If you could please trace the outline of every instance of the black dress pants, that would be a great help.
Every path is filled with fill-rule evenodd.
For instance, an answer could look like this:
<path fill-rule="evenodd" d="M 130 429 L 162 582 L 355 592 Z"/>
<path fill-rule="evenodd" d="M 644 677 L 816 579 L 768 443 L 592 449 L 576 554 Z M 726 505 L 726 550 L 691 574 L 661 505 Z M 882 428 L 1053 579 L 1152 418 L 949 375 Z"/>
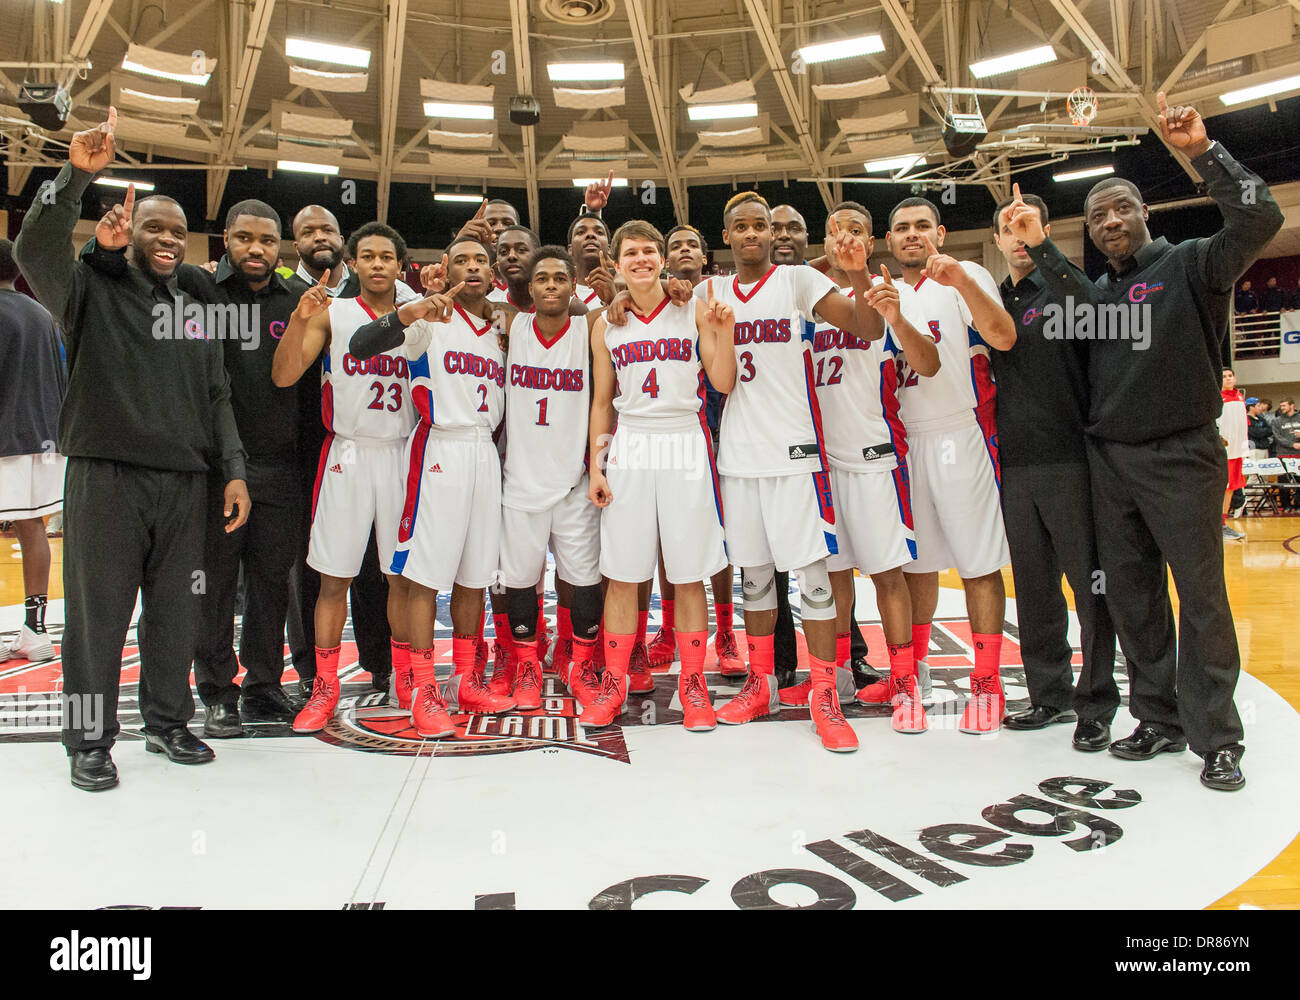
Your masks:
<path fill-rule="evenodd" d="M 142 593 L 139 700 L 146 731 L 158 733 L 188 723 L 195 711 L 188 681 L 199 619 L 205 514 L 208 510 L 206 473 L 161 470 L 107 460 L 69 457 L 65 475 L 63 568 L 66 623 L 62 646 L 64 701 L 62 739 L 67 752 L 111 747 L 120 730 L 117 714 L 123 648 L 138 594 Z"/>
<path fill-rule="evenodd" d="M 1244 732 L 1233 698 L 1240 669 L 1239 651 L 1224 579 L 1221 510 L 1227 476 L 1226 457 L 1214 423 L 1149 442 L 1132 444 L 1088 438 L 1088 452 L 1099 555 L 1109 604 L 1120 643 L 1131 663 L 1130 709 L 1133 716 L 1173 737 L 1185 735 L 1192 750 L 1201 754 L 1239 745 Z M 1180 603 L 1178 628 L 1175 634 L 1166 567 L 1172 572 Z"/>

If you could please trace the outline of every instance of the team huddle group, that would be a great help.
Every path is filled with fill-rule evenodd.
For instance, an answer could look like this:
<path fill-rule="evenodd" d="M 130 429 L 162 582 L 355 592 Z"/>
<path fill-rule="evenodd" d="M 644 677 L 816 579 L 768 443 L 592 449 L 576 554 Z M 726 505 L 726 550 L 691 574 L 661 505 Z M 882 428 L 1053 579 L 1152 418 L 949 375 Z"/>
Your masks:
<path fill-rule="evenodd" d="M 584 727 L 616 724 L 632 695 L 654 691 L 652 668 L 680 659 L 677 694 L 686 730 L 709 731 L 805 704 L 824 748 L 855 751 L 859 739 L 840 709 L 846 699 L 890 708 L 897 733 L 925 732 L 930 636 L 941 570 L 956 569 L 965 591 L 974 664 L 959 729 L 977 735 L 1080 718 L 1073 746 L 1138 759 L 1187 748 L 1177 732 L 1184 705 L 1215 787 L 1240 787 L 1240 724 L 1231 708 L 1236 643 L 1207 660 L 1179 648 L 1177 708 L 1173 708 L 1173 631 L 1163 564 L 1200 573 L 1179 596 L 1227 620 L 1220 544 L 1185 497 L 1217 506 L 1225 462 L 1200 403 L 1202 366 L 1180 360 L 1202 351 L 1217 370 L 1217 304 L 1195 330 L 1161 310 L 1151 362 L 1165 379 L 1184 379 L 1197 400 L 1186 449 L 1196 489 L 1157 496 L 1166 522 L 1189 516 L 1196 532 L 1175 532 L 1117 492 L 1091 492 L 1116 506 L 1140 562 L 1112 563 L 1134 603 L 1088 585 L 1098 574 L 1082 425 L 1110 435 L 1110 395 L 1089 394 L 1085 358 L 1137 378 L 1130 352 L 1087 353 L 1042 336 L 1042 305 L 1064 293 L 1105 297 L 1048 240 L 1046 204 L 1018 190 L 995 208 L 994 237 L 1012 272 L 1000 287 L 984 267 L 946 255 L 939 207 L 921 196 L 903 199 L 890 210 L 884 238 L 899 275 L 868 273 L 874 220 L 865 205 L 842 200 L 825 217 L 824 256 L 804 263 L 809 230 L 798 212 L 745 190 L 724 205 L 722 239 L 734 255 L 734 274 L 706 276 L 707 239 L 689 224 L 662 233 L 643 219 L 606 224 L 609 182 L 593 184 L 563 246 L 543 244 L 507 201 L 486 200 L 437 262 L 420 269 L 421 296 L 400 280 L 408 249 L 398 230 L 374 221 L 343 242 L 330 212 L 310 205 L 293 219 L 304 279 L 275 283 L 281 217 L 264 201 L 240 201 L 226 215 L 226 255 L 199 293 L 252 302 L 273 292 L 289 303 L 271 353 L 225 345 L 225 364 L 250 398 L 319 379 L 324 439 L 315 468 L 306 563 L 321 576 L 314 612 L 315 683 L 292 717 L 295 732 L 321 732 L 338 711 L 340 651 L 349 589 L 373 543 L 386 580 L 395 698 L 423 739 L 453 736 L 455 715 L 541 710 L 547 665 L 579 704 Z M 1165 139 L 1195 153 L 1229 224 L 1222 234 L 1173 249 L 1148 235 L 1140 192 L 1126 180 L 1100 183 L 1084 202 L 1090 234 L 1125 281 L 1207 255 L 1155 285 L 1175 313 L 1206 283 L 1218 298 L 1279 224 L 1272 200 L 1241 209 L 1230 199 L 1240 167 L 1208 139 L 1193 108 L 1167 110 L 1159 94 Z M 129 197 L 102 220 L 73 277 L 84 302 L 143 311 L 179 273 L 186 219 L 171 199 Z M 54 264 L 89 179 L 112 159 L 114 114 L 104 126 L 76 135 L 51 208 L 34 205 L 16 249 Z M 249 518 L 241 436 L 267 435 L 279 422 L 245 418 L 236 435 L 228 379 L 219 369 L 208 372 L 207 461 L 174 468 L 221 468 L 217 500 L 229 534 Z M 142 683 L 141 697 L 150 747 L 188 764 L 213 757 L 182 725 L 192 712 L 187 688 Z M 93 639 L 116 632 L 89 592 L 68 604 L 64 677 L 107 689 L 112 666 Z M 1026 591 L 1020 626 L 1032 708 L 1007 718 L 999 671 L 1006 606 L 1002 570 L 1014 554 L 1017 586 Z M 888 650 L 889 676 L 864 683 L 849 665 L 855 569 L 871 577 Z M 1122 608 L 1130 643 L 1142 659 L 1138 732 L 1113 745 L 1115 632 L 1105 607 Z M 773 642 L 785 573 L 797 578 L 810 672 L 804 682 L 778 685 Z M 64 731 L 78 787 L 112 787 L 108 734 Z M 1003 496 L 994 368 L 1008 375 L 1018 488 Z M 704 674 L 709 621 L 705 580 L 714 592 L 718 670 L 745 680 L 737 696 L 715 709 Z M 120 573 L 91 542 L 69 536 L 64 585 Z M 180 509 L 202 484 L 179 476 L 141 501 L 120 485 L 117 494 L 149 511 Z M 450 595 L 453 673 L 439 684 L 433 654 L 437 595 Z M 1073 686 L 1061 571 L 1078 600 L 1085 668 Z M 75 329 L 98 321 L 94 307 L 72 314 L 53 266 L 32 281 Z M 559 609 L 553 645 L 540 602 L 548 549 L 554 556 Z M 117 581 L 155 605 L 188 600 L 147 577 Z M 732 632 L 734 566 L 741 570 L 747 665 Z M 646 644 L 650 582 L 659 567 L 664 627 Z M 72 451 L 67 490 L 100 502 Z M 1184 652 L 1227 702 L 1183 681 Z M 483 634 L 489 593 L 497 636 L 492 677 Z M 1166 607 L 1159 636 L 1147 631 L 1147 590 Z M 273 654 L 283 649 L 282 604 L 263 631 Z M 1134 517 L 1145 518 L 1157 540 L 1140 540 Z M 66 402 L 59 437 L 75 438 Z M 230 612 L 216 630 L 228 652 Z M 80 658 L 105 660 L 82 678 Z M 192 543 L 179 528 L 169 551 Z"/>

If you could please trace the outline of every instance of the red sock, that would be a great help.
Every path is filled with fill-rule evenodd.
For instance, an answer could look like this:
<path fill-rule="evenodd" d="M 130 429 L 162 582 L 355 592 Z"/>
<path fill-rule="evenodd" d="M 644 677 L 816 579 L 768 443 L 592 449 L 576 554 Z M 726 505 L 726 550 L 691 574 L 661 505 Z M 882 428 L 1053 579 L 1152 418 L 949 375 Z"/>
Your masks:
<path fill-rule="evenodd" d="M 627 675 L 633 645 L 636 639 L 636 634 L 615 634 L 605 630 L 604 637 L 605 663 L 607 672 L 611 673 L 615 679 L 621 679 Z"/>
<path fill-rule="evenodd" d="M 681 665 L 681 673 L 683 677 L 691 673 L 702 673 L 707 644 L 708 636 L 707 631 L 685 632 L 679 630 L 675 632 Z"/>
<path fill-rule="evenodd" d="M 837 633 L 836 638 L 836 666 L 844 666 L 850 658 L 851 652 L 851 637 L 849 632 Z"/>
<path fill-rule="evenodd" d="M 557 635 L 560 641 L 573 640 L 573 634 L 571 616 L 571 610 L 563 606 L 558 606 L 557 611 Z"/>
<path fill-rule="evenodd" d="M 594 641 L 574 637 L 572 641 L 573 645 L 572 662 L 574 670 L 589 663 L 594 657 L 596 645 Z"/>
<path fill-rule="evenodd" d="M 637 630 L 635 634 L 636 645 L 645 645 L 648 620 L 648 611 L 640 611 L 638 614 Z"/>
<path fill-rule="evenodd" d="M 540 636 L 547 631 L 547 622 L 544 611 L 544 595 L 538 593 L 537 598 L 538 612 L 536 633 Z"/>
<path fill-rule="evenodd" d="M 760 675 L 769 676 L 774 674 L 774 640 L 772 635 L 765 636 L 747 636 L 750 669 Z"/>
<path fill-rule="evenodd" d="M 436 683 L 435 667 L 432 649 L 411 649 L 410 654 L 410 661 L 414 674 L 414 686 L 418 687 L 430 684 Z"/>
<path fill-rule="evenodd" d="M 338 682 L 338 671 L 341 646 L 337 646 L 330 649 L 324 649 L 320 647 L 315 647 L 315 653 L 317 676 L 322 676 L 336 683 Z"/>
<path fill-rule="evenodd" d="M 477 637 L 473 635 L 453 634 L 452 645 L 452 657 L 455 675 L 470 672 L 474 667 L 477 648 Z"/>
<path fill-rule="evenodd" d="M 931 623 L 912 624 L 912 650 L 914 669 L 916 663 L 926 659 L 930 643 Z"/>
<path fill-rule="evenodd" d="M 909 642 L 901 644 L 888 644 L 888 656 L 891 676 L 897 679 L 916 674 L 915 662 L 913 658 L 913 643 Z"/>
<path fill-rule="evenodd" d="M 509 651 L 513 646 L 513 639 L 509 621 L 509 617 L 507 613 L 493 613 L 495 640 L 501 644 Z"/>
<path fill-rule="evenodd" d="M 411 648 L 409 643 L 399 642 L 395 640 L 390 640 L 392 664 L 394 670 L 401 671 L 409 668 Z"/>
<path fill-rule="evenodd" d="M 810 678 L 814 687 L 834 686 L 836 665 L 828 661 L 822 660 L 809 654 L 810 669 Z"/>
<path fill-rule="evenodd" d="M 734 603 L 715 603 L 715 615 L 718 632 L 729 632 L 733 630 L 734 610 Z"/>
<path fill-rule="evenodd" d="M 997 677 L 999 673 L 1000 655 L 1003 638 L 1002 634 L 984 634 L 972 633 L 972 639 L 974 647 L 974 662 L 973 675 Z"/>
<path fill-rule="evenodd" d="M 662 628 L 669 630 L 674 630 L 674 615 L 675 599 L 664 599 L 661 601 L 662 613 Z"/>
<path fill-rule="evenodd" d="M 518 663 L 522 663 L 529 660 L 536 662 L 538 657 L 538 642 L 536 638 L 530 642 L 517 641 L 514 644 Z"/>

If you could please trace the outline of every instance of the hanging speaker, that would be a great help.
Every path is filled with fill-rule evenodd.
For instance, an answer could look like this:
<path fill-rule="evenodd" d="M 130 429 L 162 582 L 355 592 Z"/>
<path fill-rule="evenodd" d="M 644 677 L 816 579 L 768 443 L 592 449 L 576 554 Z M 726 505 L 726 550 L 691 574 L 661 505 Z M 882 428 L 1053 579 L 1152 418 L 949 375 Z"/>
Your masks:
<path fill-rule="evenodd" d="M 987 135 L 987 127 L 981 113 L 949 113 L 943 129 L 943 141 L 949 154 L 958 157 L 969 155 L 974 149 Z"/>

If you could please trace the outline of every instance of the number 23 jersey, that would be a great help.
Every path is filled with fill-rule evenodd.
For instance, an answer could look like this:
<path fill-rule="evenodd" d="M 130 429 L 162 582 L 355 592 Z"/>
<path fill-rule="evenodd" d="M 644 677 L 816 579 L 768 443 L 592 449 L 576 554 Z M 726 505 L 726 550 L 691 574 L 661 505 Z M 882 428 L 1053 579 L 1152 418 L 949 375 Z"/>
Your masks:
<path fill-rule="evenodd" d="M 324 358 L 322 376 L 322 420 L 327 431 L 344 437 L 373 440 L 395 440 L 407 437 L 415 423 L 409 381 L 409 363 L 404 346 L 362 361 L 354 357 L 349 350 L 350 340 L 357 329 L 378 317 L 360 298 L 336 298 L 329 305 L 330 342 Z"/>

